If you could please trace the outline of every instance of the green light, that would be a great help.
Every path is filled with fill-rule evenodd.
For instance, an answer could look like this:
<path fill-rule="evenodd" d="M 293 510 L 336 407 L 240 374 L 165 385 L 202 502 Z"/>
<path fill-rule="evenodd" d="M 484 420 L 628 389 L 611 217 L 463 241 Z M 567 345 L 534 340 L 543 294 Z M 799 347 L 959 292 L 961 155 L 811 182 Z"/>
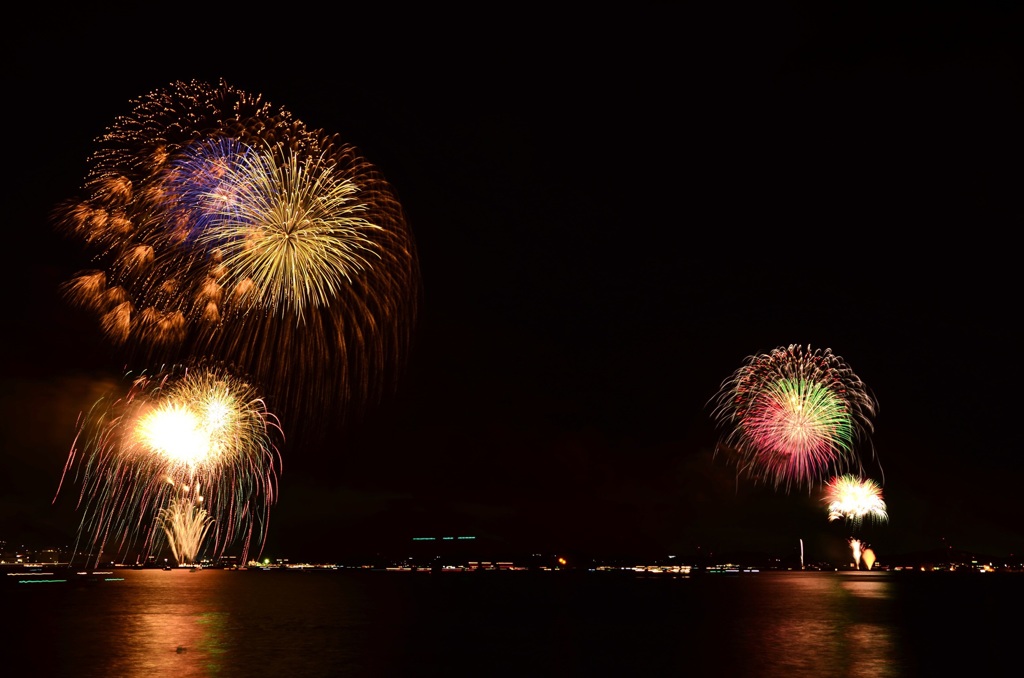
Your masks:
<path fill-rule="evenodd" d="M 32 579 L 30 580 L 18 580 L 19 585 L 20 584 L 49 583 L 60 583 L 67 582 L 67 579 Z"/>

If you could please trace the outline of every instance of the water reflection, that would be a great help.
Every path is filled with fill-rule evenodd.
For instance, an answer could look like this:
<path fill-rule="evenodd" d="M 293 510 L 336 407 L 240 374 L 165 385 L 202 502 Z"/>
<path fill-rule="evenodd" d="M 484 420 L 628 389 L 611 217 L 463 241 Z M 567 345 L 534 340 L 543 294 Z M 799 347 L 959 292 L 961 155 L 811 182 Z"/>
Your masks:
<path fill-rule="evenodd" d="M 891 597 L 891 582 L 883 575 L 864 572 L 842 573 L 764 573 L 746 600 L 750 606 L 740 613 L 738 629 L 743 657 L 740 663 L 747 675 L 768 676 L 869 676 L 873 678 L 904 675 L 887 609 L 878 603 Z"/>
<path fill-rule="evenodd" d="M 209 586 L 209 577 L 220 573 L 191 572 L 185 568 L 166 572 L 158 570 L 134 572 L 126 589 L 145 589 L 145 594 L 130 591 L 136 601 L 145 601 L 145 605 L 129 605 L 109 628 L 111 648 L 107 670 L 113 675 L 139 678 L 165 675 L 183 678 L 224 675 L 224 658 L 227 647 L 225 638 L 229 614 L 218 605 L 218 588 Z"/>
<path fill-rule="evenodd" d="M 1020 627 L 1003 622 L 1016 613 L 1024 586 L 1024 576 L 993 577 L 870 572 L 770 572 L 671 579 L 576 573 L 450 574 L 400 574 L 364 572 L 191 572 L 185 570 L 126 571 L 124 580 L 78 587 L 67 584 L 12 585 L 0 592 L 5 618 L 19 621 L 1 640 L 5 664 L 32 666 L 36 675 L 220 677 L 265 675 L 312 676 L 509 676 L 513 678 L 576 675 L 728 675 L 772 678 L 939 675 L 959 661 L 982 667 L 1015 656 Z"/>
<path fill-rule="evenodd" d="M 892 598 L 892 583 L 885 574 L 873 575 L 865 573 L 843 573 L 841 581 L 842 588 L 851 595 L 870 598 L 878 598 L 887 599 Z"/>

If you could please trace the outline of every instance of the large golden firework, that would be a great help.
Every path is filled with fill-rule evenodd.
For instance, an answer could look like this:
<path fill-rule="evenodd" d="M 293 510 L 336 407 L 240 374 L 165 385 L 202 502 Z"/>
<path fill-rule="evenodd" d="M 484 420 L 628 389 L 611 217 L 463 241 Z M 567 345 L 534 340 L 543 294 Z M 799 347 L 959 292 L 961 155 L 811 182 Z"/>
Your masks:
<path fill-rule="evenodd" d="M 65 202 L 55 213 L 59 229 L 83 243 L 91 264 L 64 284 L 67 299 L 95 313 L 106 337 L 147 364 L 172 364 L 206 357 L 230 362 L 256 379 L 279 416 L 313 425 L 329 414 L 332 420 L 375 400 L 393 386 L 406 361 L 420 296 L 420 270 L 414 241 L 395 192 L 379 171 L 358 150 L 321 130 L 312 130 L 286 110 L 224 83 L 178 82 L 135 100 L 130 114 L 119 117 L 97 141 L 82 196 Z"/>
<path fill-rule="evenodd" d="M 196 529 L 207 526 L 214 537 L 208 551 L 217 558 L 229 547 L 240 547 L 245 562 L 254 538 L 260 551 L 266 535 L 270 507 L 277 499 L 277 479 L 281 464 L 278 446 L 284 438 L 273 414 L 269 412 L 253 386 L 225 367 L 200 365 L 136 378 L 125 396 L 112 400 L 100 399 L 80 424 L 80 431 L 67 460 L 60 487 L 66 480 L 81 481 L 78 508 L 83 511 L 79 532 L 79 547 L 88 547 L 96 559 L 125 558 L 134 547 L 146 553 L 158 548 L 161 527 Z M 186 546 L 186 534 L 169 534 L 176 552 L 194 559 L 199 545 Z M 203 513 L 199 524 L 192 509 L 201 506 Z"/>

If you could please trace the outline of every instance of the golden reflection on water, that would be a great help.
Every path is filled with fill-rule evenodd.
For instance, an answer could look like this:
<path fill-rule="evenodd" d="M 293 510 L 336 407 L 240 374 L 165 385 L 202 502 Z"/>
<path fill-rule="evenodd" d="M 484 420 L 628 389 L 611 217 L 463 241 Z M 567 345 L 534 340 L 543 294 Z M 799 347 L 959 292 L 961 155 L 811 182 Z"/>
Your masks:
<path fill-rule="evenodd" d="M 858 572 L 841 575 L 841 583 L 842 589 L 854 596 L 870 598 L 887 599 L 892 597 L 891 584 L 885 575 L 874 577 L 865 573 L 863 576 L 858 576 Z"/>
<path fill-rule="evenodd" d="M 883 575 L 866 572 L 837 573 L 817 572 L 786 572 L 782 573 L 761 573 L 758 585 L 763 587 L 738 624 L 744 658 L 739 662 L 747 675 L 766 676 L 838 676 L 882 678 L 903 675 L 891 619 L 887 618 L 877 602 L 891 597 L 891 582 Z"/>
<path fill-rule="evenodd" d="M 162 676 L 185 678 L 225 675 L 226 636 L 230 613 L 218 609 L 216 589 L 203 580 L 215 574 L 211 572 L 191 572 L 185 568 L 169 571 L 156 570 L 133 573 L 133 581 L 147 588 L 147 605 L 124 610 L 117 624 L 109 630 L 112 635 L 108 668 L 109 674 L 128 678 Z"/>
<path fill-rule="evenodd" d="M 492 577 L 362 572 L 190 572 L 186 570 L 126 571 L 124 579 L 77 586 L 70 584 L 16 585 L 0 591 L 4 613 L 21 622 L 7 631 L 6 665 L 32 665 L 36 675 L 66 675 L 78 678 L 240 676 L 506 676 L 538 678 L 564 675 L 800 677 L 885 677 L 942 675 L 959 662 L 980 667 L 1013 661 L 1020 628 L 998 621 L 1012 617 L 1024 583 L 1018 576 L 897 574 L 886 572 L 776 572 L 669 579 L 592 574 L 510 573 Z"/>

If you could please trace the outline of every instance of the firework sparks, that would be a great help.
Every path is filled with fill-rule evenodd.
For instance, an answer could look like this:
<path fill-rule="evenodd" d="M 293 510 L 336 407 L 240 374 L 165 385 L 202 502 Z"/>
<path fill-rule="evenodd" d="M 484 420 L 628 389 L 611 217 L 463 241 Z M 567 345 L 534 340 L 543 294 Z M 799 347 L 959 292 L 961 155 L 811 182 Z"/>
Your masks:
<path fill-rule="evenodd" d="M 886 521 L 888 517 L 887 509 L 882 494 L 881 486 L 873 480 L 867 478 L 863 479 L 850 474 L 833 477 L 826 485 L 825 494 L 829 521 L 844 520 L 856 527 L 866 518 L 876 521 Z"/>
<path fill-rule="evenodd" d="M 852 537 L 849 541 L 851 549 L 851 554 L 853 558 L 853 565 L 855 569 L 860 569 L 860 563 L 862 559 L 862 553 L 863 543 L 859 540 Z"/>
<path fill-rule="evenodd" d="M 393 384 L 406 356 L 417 311 L 420 283 L 416 248 L 399 203 L 388 182 L 357 150 L 320 130 L 311 130 L 287 111 L 225 84 L 179 82 L 134 101 L 131 114 L 119 117 L 98 141 L 81 199 L 69 200 L 56 211 L 59 228 L 85 245 L 92 264 L 63 286 L 68 300 L 95 313 L 107 338 L 151 363 L 174 364 L 205 356 L 231 363 L 260 382 L 279 417 L 301 415 L 308 424 L 318 411 L 337 413 L 372 401 Z"/>
<path fill-rule="evenodd" d="M 862 468 L 857 444 L 869 443 L 877 404 L 863 383 L 846 363 L 830 350 L 791 345 L 777 348 L 768 353 L 748 357 L 744 364 L 722 383 L 714 401 L 714 416 L 720 428 L 726 431 L 716 451 L 728 450 L 739 469 L 756 480 L 771 483 L 777 488 L 812 487 L 829 473 Z"/>
<path fill-rule="evenodd" d="M 194 499 L 187 497 L 180 497 L 172 499 L 169 506 L 158 511 L 157 519 L 166 536 L 176 562 L 180 565 L 195 564 L 212 521 L 205 509 L 200 504 L 203 497 L 199 496 Z"/>
<path fill-rule="evenodd" d="M 154 527 L 163 527 L 178 558 L 194 558 L 208 528 L 213 534 L 213 554 L 219 557 L 227 547 L 240 544 L 245 561 L 255 534 L 261 547 L 266 535 L 270 506 L 275 502 L 280 461 L 275 439 L 281 434 L 275 417 L 269 413 L 254 387 L 225 368 L 204 366 L 136 378 L 126 396 L 109 403 L 99 400 L 80 424 L 80 432 L 68 458 L 58 492 L 74 468 L 74 480 L 81 480 L 79 542 L 88 542 L 97 558 L 106 549 L 122 556 L 141 539 L 144 551 L 154 549 L 160 533 Z"/>
<path fill-rule="evenodd" d="M 241 296 L 251 297 L 251 302 L 281 315 L 302 318 L 306 309 L 325 307 L 351 283 L 380 261 L 379 244 L 373 237 L 384 228 L 366 218 L 367 205 L 360 200 L 361 186 L 350 178 L 335 176 L 334 165 L 326 155 L 300 161 L 297 154 L 280 146 L 250 153 L 241 153 L 216 174 L 216 184 L 182 203 L 202 205 L 198 213 L 203 222 L 195 241 L 204 250 L 219 252 L 218 264 L 224 267 L 225 277 L 217 283 Z"/>

